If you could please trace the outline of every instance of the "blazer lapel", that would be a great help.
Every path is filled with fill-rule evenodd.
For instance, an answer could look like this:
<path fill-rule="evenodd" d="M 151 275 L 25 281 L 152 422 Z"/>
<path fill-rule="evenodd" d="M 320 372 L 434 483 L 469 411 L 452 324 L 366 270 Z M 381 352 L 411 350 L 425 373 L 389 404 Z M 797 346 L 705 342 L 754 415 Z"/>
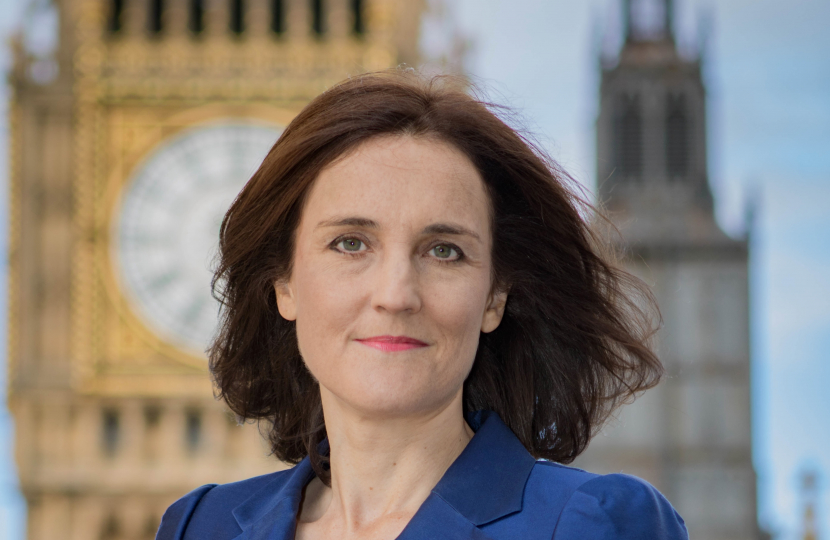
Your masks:
<path fill-rule="evenodd" d="M 457 512 L 433 492 L 422 505 L 396 540 L 433 540 L 437 539 L 456 540 L 493 540 L 466 518 Z"/>
<path fill-rule="evenodd" d="M 232 512 L 243 532 L 233 540 L 278 540 L 293 539 L 296 525 L 296 517 L 304 488 L 314 475 L 309 459 L 306 458 L 289 471 L 290 476 L 279 485 L 269 483 L 238 506 Z"/>
<path fill-rule="evenodd" d="M 467 421 L 476 433 L 462 453 L 453 463 L 399 536 L 398 540 L 432 540 L 438 538 L 452 540 L 493 540 L 480 528 L 491 522 L 521 510 L 525 484 L 536 461 L 495 413 L 488 411 L 481 411 L 467 416 Z M 294 538 L 296 520 L 303 489 L 315 474 L 307 457 L 290 471 L 290 476 L 279 485 L 268 484 L 234 509 L 233 513 L 242 531 L 234 540 L 283 540 Z"/>
<path fill-rule="evenodd" d="M 263 515 L 234 540 L 278 540 L 293 539 L 295 534 L 296 522 L 295 517 L 297 513 L 299 503 L 298 499 L 287 498 L 280 501 L 270 510 Z"/>
<path fill-rule="evenodd" d="M 467 421 L 476 433 L 462 453 L 447 471 L 397 540 L 469 539 L 474 540 L 492 540 L 480 527 L 508 515 L 521 511 L 525 486 L 536 460 L 527 451 L 516 437 L 493 411 L 481 411 L 467 416 Z"/>
<path fill-rule="evenodd" d="M 525 485 L 536 462 L 513 433 L 501 420 L 497 414 L 491 411 L 480 411 L 467 417 L 468 422 L 476 433 L 462 453 L 446 472 L 433 491 L 474 525 L 480 526 L 521 510 Z"/>

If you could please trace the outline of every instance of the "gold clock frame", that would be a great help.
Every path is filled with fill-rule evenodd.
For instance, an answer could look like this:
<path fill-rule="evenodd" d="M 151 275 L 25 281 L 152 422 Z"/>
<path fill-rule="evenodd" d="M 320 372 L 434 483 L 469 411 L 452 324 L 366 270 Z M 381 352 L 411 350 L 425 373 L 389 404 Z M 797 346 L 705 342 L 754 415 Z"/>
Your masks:
<path fill-rule="evenodd" d="M 157 337 L 133 311 L 119 288 L 110 257 L 112 221 L 117 200 L 134 167 L 151 151 L 166 139 L 188 128 L 224 118 L 245 118 L 285 126 L 309 100 L 350 73 L 389 67 L 398 55 L 394 22 L 406 4 L 396 0 L 372 1 L 369 17 L 378 30 L 359 41 L 343 36 L 324 42 L 297 35 L 284 41 L 261 35 L 229 43 L 227 36 L 209 35 L 199 42 L 177 35 L 158 41 L 128 35 L 112 39 L 104 35 L 104 3 L 96 0 L 81 0 L 73 4 L 74 33 L 78 44 L 74 58 L 74 136 L 73 225 L 75 241 L 72 278 L 70 354 L 73 386 L 77 392 L 108 395 L 203 395 L 210 390 L 206 361 Z"/>
<path fill-rule="evenodd" d="M 208 106 L 178 114 L 162 123 L 143 130 L 133 124 L 126 125 L 123 129 L 129 131 L 135 130 L 147 132 L 138 134 L 131 147 L 116 143 L 117 147 L 125 149 L 123 162 L 113 164 L 103 201 L 105 212 L 101 226 L 105 231 L 100 247 L 108 252 L 96 256 L 108 301 L 113 305 L 118 318 L 128 330 L 155 352 L 176 361 L 200 368 L 204 365 L 205 358 L 172 344 L 157 336 L 144 322 L 123 293 L 123 286 L 117 277 L 118 271 L 112 257 L 113 250 L 117 250 L 117 239 L 113 237 L 114 227 L 125 189 L 129 186 L 130 179 L 139 166 L 143 165 L 150 156 L 168 141 L 190 129 L 210 126 L 225 120 L 234 121 L 241 120 L 260 125 L 284 129 L 296 113 L 264 106 L 248 107 Z"/>
<path fill-rule="evenodd" d="M 112 232 L 122 194 L 135 170 L 164 142 L 184 131 L 226 119 L 240 119 L 277 127 L 286 127 L 297 111 L 262 105 L 208 105 L 170 113 L 166 110 L 158 111 L 158 117 L 148 117 L 148 108 L 111 107 L 101 120 L 106 123 L 108 164 L 103 168 L 99 186 L 94 185 L 94 176 L 78 182 L 78 188 L 95 192 L 87 215 L 77 212 L 77 226 L 85 225 L 94 233 L 83 238 L 93 272 L 76 275 L 76 300 L 87 300 L 76 304 L 74 316 L 78 322 L 90 321 L 96 330 L 85 343 L 78 340 L 76 361 L 83 368 L 84 384 L 98 388 L 97 380 L 102 375 L 118 378 L 136 378 L 143 371 L 173 375 L 196 371 L 204 373 L 206 366 L 205 358 L 171 344 L 154 333 L 132 307 L 119 282 L 112 258 L 113 241 Z"/>

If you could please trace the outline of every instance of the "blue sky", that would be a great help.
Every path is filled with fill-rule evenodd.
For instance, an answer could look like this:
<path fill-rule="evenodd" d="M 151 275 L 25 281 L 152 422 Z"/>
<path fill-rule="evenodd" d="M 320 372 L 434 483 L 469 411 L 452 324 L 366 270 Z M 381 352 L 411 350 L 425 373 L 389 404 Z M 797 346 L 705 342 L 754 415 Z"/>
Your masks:
<path fill-rule="evenodd" d="M 797 473 L 807 466 L 817 466 L 824 474 L 821 514 L 823 536 L 830 538 L 830 393 L 826 390 L 830 377 L 830 31 L 830 2 L 824 0 L 677 0 L 679 41 L 687 47 L 702 33 L 697 21 L 710 20 L 705 65 L 709 102 L 710 178 L 722 227 L 732 234 L 742 234 L 747 200 L 751 195 L 758 202 L 751 252 L 754 384 L 754 451 L 759 480 L 761 521 L 787 540 L 797 538 L 799 509 Z M 612 46 L 619 35 L 614 26 L 619 0 L 445 0 L 453 23 L 427 26 L 425 49 L 435 51 L 447 44 L 450 27 L 469 42 L 465 67 L 489 89 L 492 98 L 516 108 L 547 150 L 584 184 L 594 187 L 593 119 L 596 112 L 598 48 Z M 8 413 L 0 406 L 0 538 L 22 539 L 22 511 L 11 458 L 11 431 Z M 24 0 L 0 0 L 0 70 L 8 67 L 7 35 L 19 23 Z M 6 215 L 6 88 L 0 87 L 0 214 Z M 0 242 L 5 253 L 5 222 L 2 218 Z M 5 394 L 5 369 L 0 371 L 0 393 Z"/>

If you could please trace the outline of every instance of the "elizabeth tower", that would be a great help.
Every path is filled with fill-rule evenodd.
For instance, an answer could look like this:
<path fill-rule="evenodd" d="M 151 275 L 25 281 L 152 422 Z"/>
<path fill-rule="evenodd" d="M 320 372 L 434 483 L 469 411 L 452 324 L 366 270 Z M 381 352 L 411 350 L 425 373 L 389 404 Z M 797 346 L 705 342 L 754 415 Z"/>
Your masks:
<path fill-rule="evenodd" d="M 731 238 L 720 229 L 715 219 L 713 199 L 708 180 L 705 91 L 700 56 L 686 57 L 679 53 L 672 27 L 673 0 L 624 0 L 625 40 L 618 56 L 602 65 L 599 115 L 597 121 L 597 167 L 599 196 L 620 231 L 628 254 L 628 268 L 652 286 L 665 323 L 657 335 L 657 351 L 668 372 L 664 381 L 633 404 L 622 408 L 618 417 L 593 442 L 576 463 L 595 472 L 626 472 L 647 479 L 666 495 L 686 521 L 693 540 L 751 540 L 759 537 L 756 512 L 756 477 L 752 460 L 751 375 L 749 328 L 749 240 Z"/>
<path fill-rule="evenodd" d="M 55 0 L 59 20 L 59 44 L 52 59 L 34 59 L 18 47 L 12 76 L 10 237 L 9 398 L 16 425 L 16 456 L 21 485 L 28 507 L 29 540 L 143 540 L 152 538 L 166 505 L 202 483 L 231 481 L 275 470 L 282 465 L 269 456 L 254 426 L 239 426 L 213 397 L 204 351 L 215 328 L 218 305 L 210 295 L 210 268 L 222 214 L 289 121 L 311 98 L 347 75 L 416 61 L 422 0 Z"/>

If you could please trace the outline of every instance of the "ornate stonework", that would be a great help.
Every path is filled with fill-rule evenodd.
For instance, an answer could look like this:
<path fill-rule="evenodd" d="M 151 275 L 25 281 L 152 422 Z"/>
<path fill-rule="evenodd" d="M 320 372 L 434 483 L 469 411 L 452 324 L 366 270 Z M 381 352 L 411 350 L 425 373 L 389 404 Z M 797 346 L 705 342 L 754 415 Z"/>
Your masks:
<path fill-rule="evenodd" d="M 179 496 L 203 483 L 230 481 L 274 470 L 283 465 L 268 457 L 255 426 L 239 426 L 214 398 L 204 358 L 170 343 L 145 324 L 119 282 L 112 263 L 113 227 L 120 208 L 117 204 L 136 169 L 149 154 L 183 131 L 224 118 L 247 119 L 283 127 L 311 98 L 349 74 L 415 62 L 422 0 L 327 0 L 321 13 L 312 13 L 315 3 L 304 0 L 282 0 L 285 21 L 275 33 L 272 8 L 279 2 L 256 0 L 242 2 L 241 23 L 234 27 L 231 1 L 204 0 L 198 31 L 193 31 L 192 1 L 164 0 L 162 13 L 155 15 L 145 1 L 63 0 L 55 2 L 60 16 L 60 43 L 54 59 L 59 71 L 55 80 L 36 82 L 31 75 L 34 60 L 18 48 L 12 80 L 14 95 L 10 109 L 11 149 L 9 320 L 10 407 L 15 417 L 18 470 L 29 510 L 29 539 L 151 539 L 164 508 Z"/>

